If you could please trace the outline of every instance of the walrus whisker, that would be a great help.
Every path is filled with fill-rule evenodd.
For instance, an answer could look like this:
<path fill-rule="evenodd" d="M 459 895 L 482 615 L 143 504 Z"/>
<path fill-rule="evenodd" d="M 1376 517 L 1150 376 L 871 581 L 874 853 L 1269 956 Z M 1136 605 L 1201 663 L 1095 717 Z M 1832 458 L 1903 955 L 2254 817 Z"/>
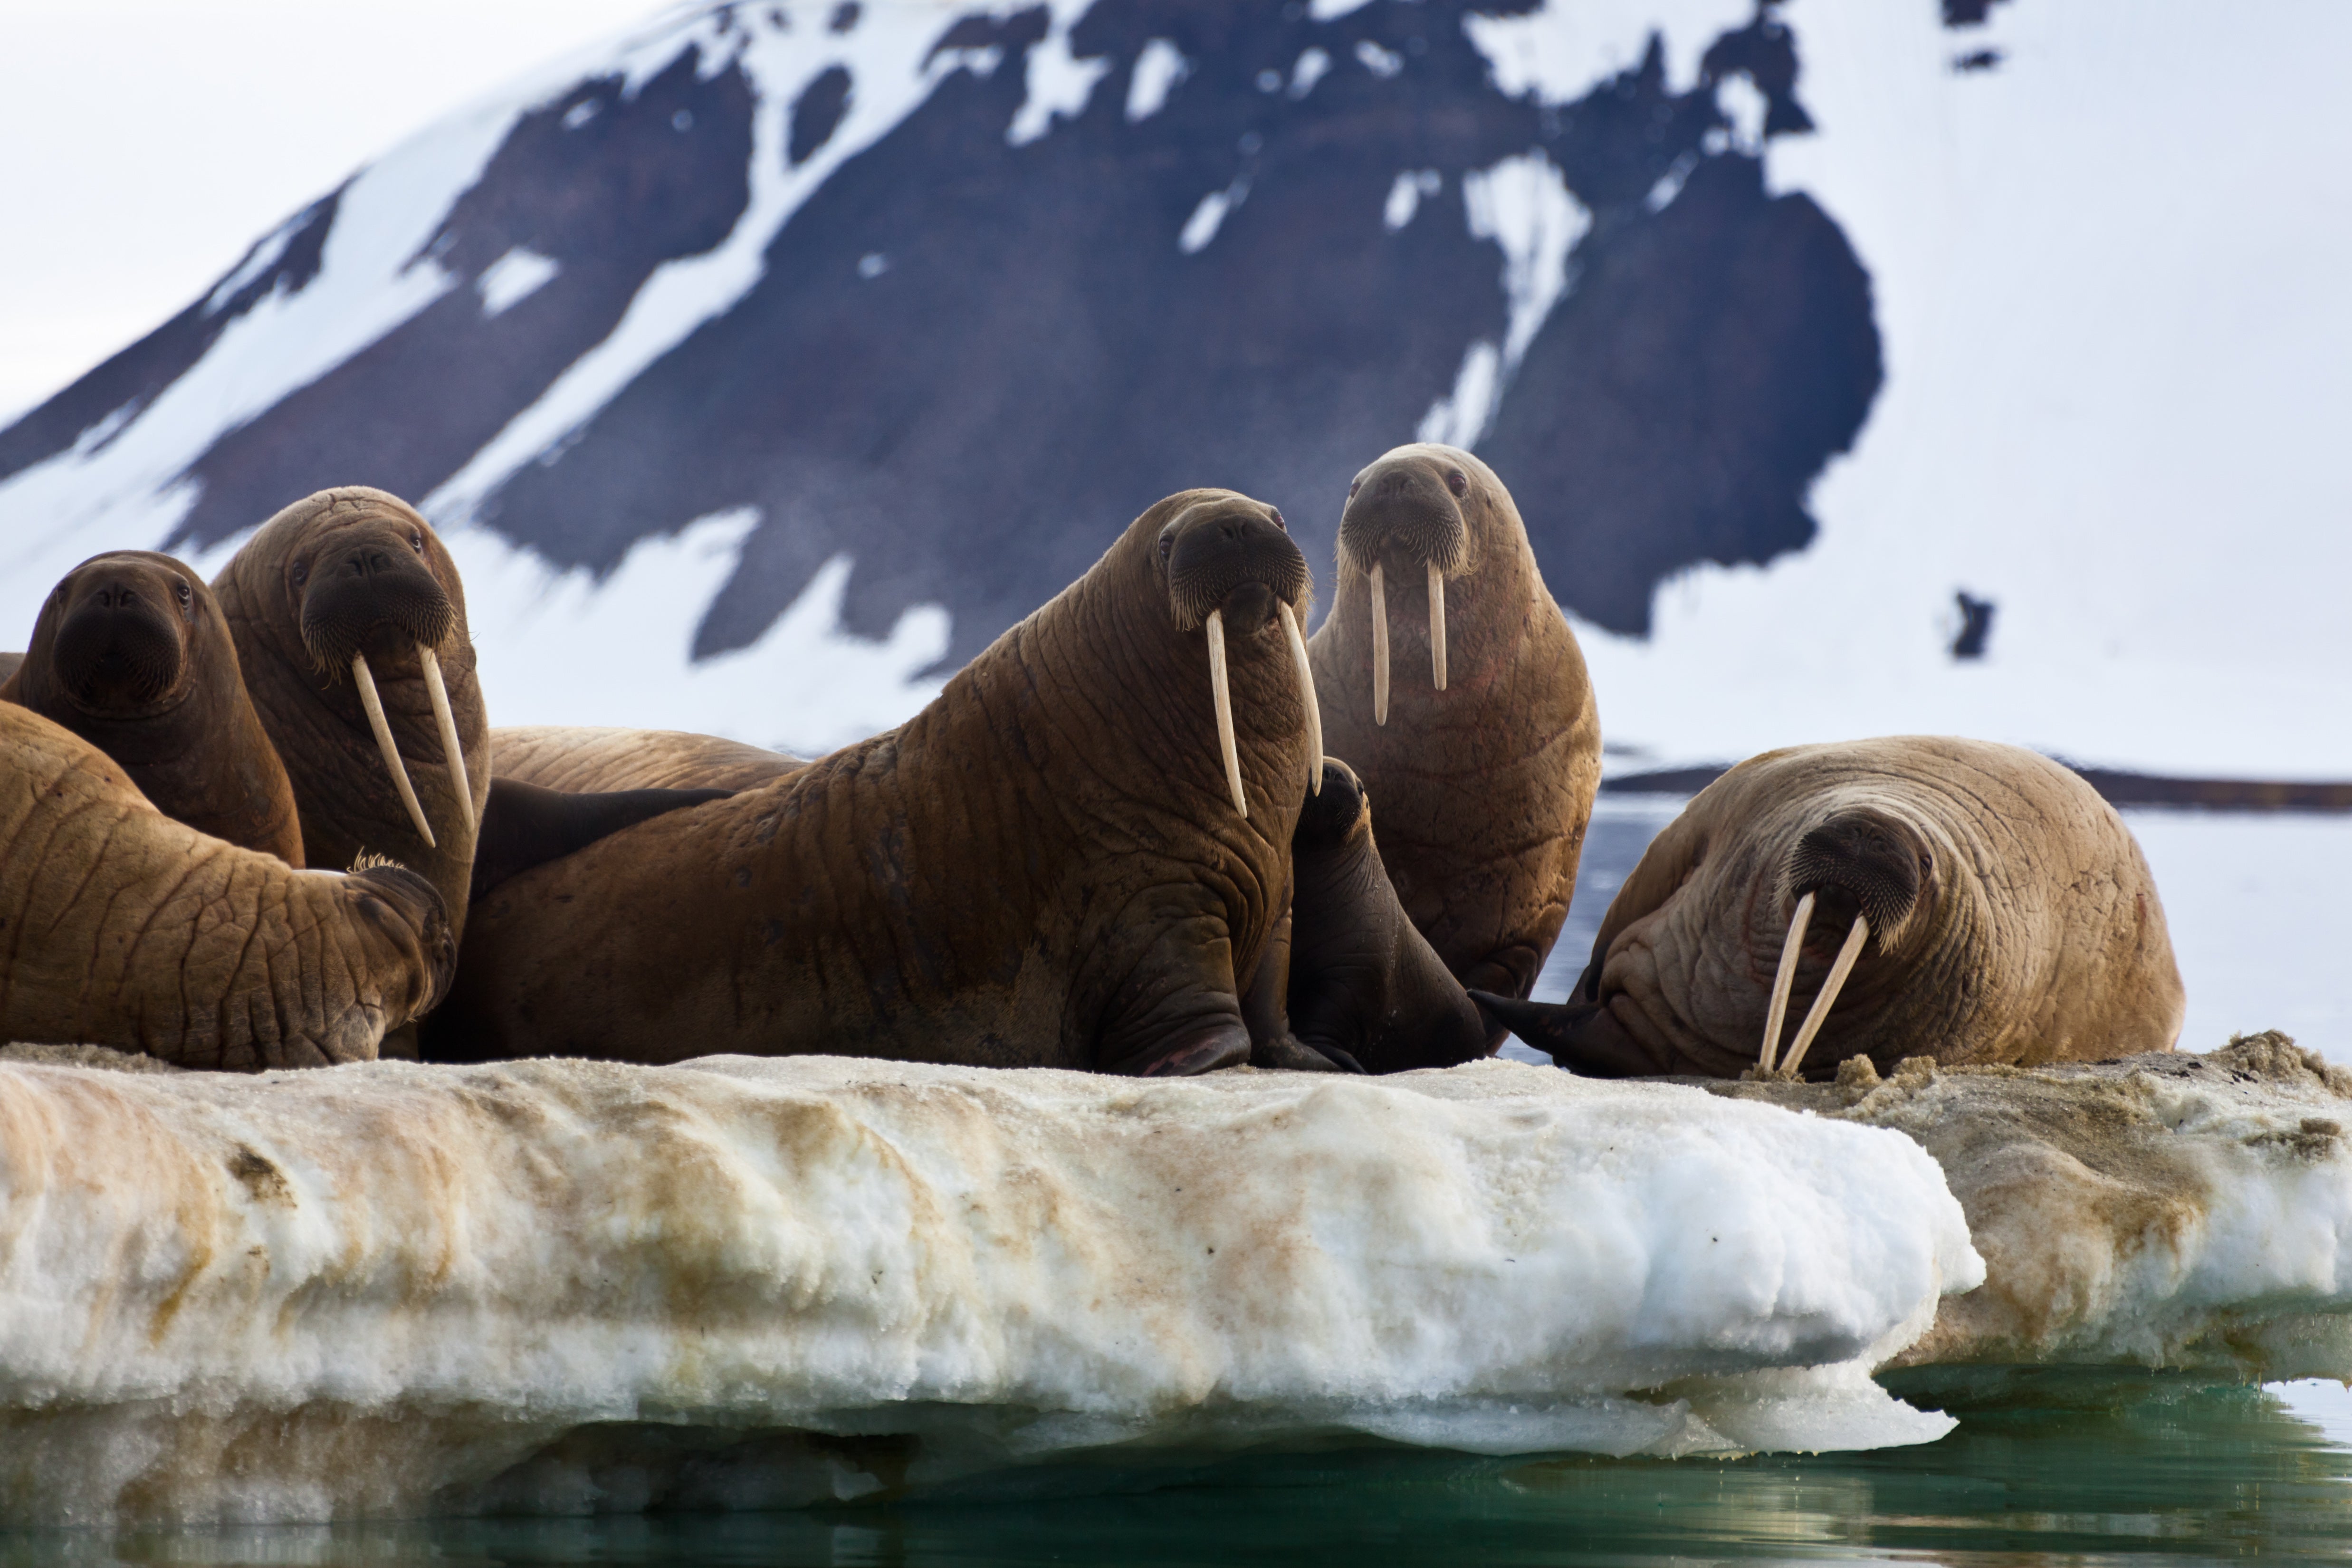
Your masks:
<path fill-rule="evenodd" d="M 1436 561 L 1427 562 L 1427 576 L 1430 635 L 1434 690 L 1444 691 L 1447 684 L 1447 656 L 1444 574 Z"/>
<path fill-rule="evenodd" d="M 1819 995 L 1809 1011 L 1791 1047 L 1780 1076 L 1795 1078 L 1810 1043 L 1825 1020 L 1826 1016 L 1859 957 L 1869 932 L 1868 918 L 1857 914 Z"/>
<path fill-rule="evenodd" d="M 450 784 L 457 800 L 460 816 L 469 834 L 475 832 L 477 825 L 470 795 L 470 785 L 452 710 L 436 656 L 430 647 L 418 644 L 417 652 L 442 741 Z"/>
<path fill-rule="evenodd" d="M 1815 904 L 1815 893 L 1808 891 L 1798 900 L 1775 974 L 1759 1060 L 1759 1070 L 1765 1075 L 1772 1072 L 1801 946 Z"/>
<path fill-rule="evenodd" d="M 1307 729 L 1309 788 L 1312 795 L 1319 795 L 1323 772 L 1323 740 L 1321 717 L 1307 645 L 1295 613 L 1287 601 L 1281 601 L 1278 607 L 1297 674 Z"/>
<path fill-rule="evenodd" d="M 380 752 L 403 802 L 427 847 L 436 847 L 435 837 L 412 785 L 395 743 L 363 654 L 353 654 L 351 669 Z"/>
<path fill-rule="evenodd" d="M 1373 650 L 1373 713 L 1376 725 L 1384 725 L 1388 711 L 1390 652 L 1382 565 L 1375 562 L 1369 572 Z"/>
<path fill-rule="evenodd" d="M 1212 689 L 1218 737 L 1227 780 L 1237 814 L 1246 817 L 1247 810 L 1233 721 L 1222 609 L 1210 611 L 1204 626 L 1209 656 Z"/>

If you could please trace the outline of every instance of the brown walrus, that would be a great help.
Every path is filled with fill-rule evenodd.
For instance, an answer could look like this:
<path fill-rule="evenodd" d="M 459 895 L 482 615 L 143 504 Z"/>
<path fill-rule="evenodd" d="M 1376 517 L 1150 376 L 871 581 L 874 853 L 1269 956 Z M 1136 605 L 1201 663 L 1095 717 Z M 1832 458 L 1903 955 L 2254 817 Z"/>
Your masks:
<path fill-rule="evenodd" d="M 2074 772 L 2019 747 L 1944 737 L 1899 737 L 1770 752 L 1735 767 L 1699 794 L 1653 843 L 1612 904 L 1570 1003 L 1547 1005 L 1482 994 L 1479 1005 L 1563 1066 L 1599 1077 L 1683 1073 L 1734 1078 L 1748 1068 L 1822 1078 L 1858 1053 L 1885 1072 L 1903 1058 L 1927 1054 L 1945 1063 L 2030 1065 L 2170 1049 L 2183 1023 L 2184 995 L 2157 890 L 2137 845 L 2116 811 Z M 1790 1009 L 1805 1009 L 1795 1035 L 1782 1046 Z"/>
<path fill-rule="evenodd" d="M 806 764 L 804 759 L 718 737 L 684 731 L 603 727 L 548 726 L 499 726 L 489 731 L 494 769 L 499 776 L 563 791 L 616 791 L 649 788 L 710 788 L 737 791 L 763 785 Z"/>
<path fill-rule="evenodd" d="M 0 683 L 12 678 L 26 658 L 24 652 L 0 652 Z"/>
<path fill-rule="evenodd" d="M 826 1052 L 982 1065 L 1043 1065 L 1145 1074 L 1204 1071 L 1246 1059 L 1253 1043 L 1242 1005 L 1283 909 L 1294 825 L 1319 755 L 1298 616 L 1309 601 L 1310 572 L 1275 509 L 1231 491 L 1196 489 L 1156 503 L 1075 584 L 986 648 L 907 723 L 756 789 L 642 824 L 502 885 L 477 909 L 451 1000 L 428 1027 L 424 1047 L 435 1059 L 558 1053 L 664 1062 L 715 1052 Z"/>
<path fill-rule="evenodd" d="M 1297 1041 L 1331 1060 L 1377 1073 L 1454 1065 L 1489 1054 L 1488 1029 L 1470 998 L 1407 917 L 1386 874 L 1374 837 L 1371 800 L 1351 768 L 1334 757 L 1325 761 L 1321 791 L 1306 801 L 1293 839 L 1293 900 L 1286 955 L 1286 1023 Z"/>
<path fill-rule="evenodd" d="M 104 752 L 23 706 L 0 703 L 0 1039 L 107 1045 L 201 1068 L 263 1068 L 372 1059 L 384 1033 L 426 1010 L 452 976 L 457 950 L 438 895 L 427 880 L 392 865 L 373 865 L 350 874 L 296 869 L 276 856 L 236 847 L 161 815 Z"/>
<path fill-rule="evenodd" d="M 27 655 L 0 688 L 0 698 L 39 712 L 109 754 L 159 811 L 215 838 L 276 855 L 296 868 L 305 864 L 295 800 L 285 768 L 252 706 L 229 631 L 215 595 L 195 572 L 168 555 L 133 550 L 93 556 L 60 580 L 37 614 Z"/>
<path fill-rule="evenodd" d="M 460 935 L 473 891 L 650 816 L 714 797 L 715 791 L 631 791 L 589 798 L 493 780 L 489 736 L 458 571 L 436 532 L 405 501 L 363 486 L 316 492 L 269 519 L 215 581 L 257 710 L 289 772 L 306 847 L 315 859 L 340 864 L 364 854 L 383 855 L 415 868 L 435 883 Z"/>
<path fill-rule="evenodd" d="M 362 486 L 318 491 L 269 518 L 214 580 L 256 709 L 290 776 L 306 850 L 318 864 L 347 864 L 364 853 L 387 857 L 427 877 L 445 899 L 453 928 L 462 933 L 478 825 L 489 785 L 488 728 L 457 566 L 428 523 L 399 498 Z"/>
<path fill-rule="evenodd" d="M 1599 776 L 1600 733 L 1591 685 L 1577 641 L 1544 584 L 1516 505 L 1501 481 L 1476 458 L 1454 447 L 1416 443 L 1388 452 L 1356 476 L 1340 525 L 1332 611 L 1309 645 L 1329 752 L 1352 764 L 1379 806 L 1381 855 L 1407 913 L 1464 985 L 1519 997 L 1531 988 L 1565 919 Z"/>

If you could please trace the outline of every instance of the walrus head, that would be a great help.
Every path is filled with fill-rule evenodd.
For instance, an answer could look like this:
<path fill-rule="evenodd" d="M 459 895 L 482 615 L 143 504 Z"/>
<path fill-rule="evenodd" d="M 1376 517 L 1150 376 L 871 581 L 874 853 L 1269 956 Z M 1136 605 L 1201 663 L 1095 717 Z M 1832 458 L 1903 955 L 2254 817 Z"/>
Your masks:
<path fill-rule="evenodd" d="M 469 831 L 474 827 L 471 787 L 440 661 L 460 632 L 461 612 L 454 592 L 455 566 L 429 524 L 407 504 L 383 492 L 356 488 L 324 493 L 331 501 L 312 510 L 279 554 L 280 588 L 302 645 L 316 670 L 331 681 L 349 680 L 355 689 L 391 780 L 425 845 L 434 847 L 436 841 L 395 742 L 377 689 L 377 670 L 414 668 L 423 678 L 440 733 L 450 789 Z"/>
<path fill-rule="evenodd" d="M 219 618 L 211 594 L 191 570 L 169 557 L 147 552 L 120 552 L 91 557 L 60 581 L 39 616 L 33 637 L 32 658 L 46 650 L 48 678 L 66 703 L 90 718 L 149 718 L 181 703 L 191 690 L 192 648 L 208 616 Z"/>
<path fill-rule="evenodd" d="M 1339 553 L 1343 569 L 1361 574 L 1369 580 L 1373 646 L 1374 722 L 1386 722 L 1390 673 L 1386 579 L 1392 569 L 1408 583 L 1417 576 L 1425 581 L 1433 682 L 1439 692 L 1448 685 L 1444 583 L 1474 570 L 1477 551 L 1471 517 L 1500 485 L 1483 463 L 1459 448 L 1431 443 L 1418 443 L 1392 449 L 1360 472 L 1351 483 L 1339 533 Z"/>
<path fill-rule="evenodd" d="M 1227 638 L 1247 641 L 1265 636 L 1278 625 L 1294 663 L 1308 727 L 1309 791 L 1320 790 L 1322 746 L 1320 717 L 1300 621 L 1313 587 L 1306 557 L 1288 535 L 1280 510 L 1234 492 L 1211 490 L 1176 510 L 1159 530 L 1154 555 L 1166 586 L 1171 617 L 1180 633 L 1199 629 L 1206 638 L 1219 745 L 1235 812 L 1248 816 L 1234 725 L 1227 665 Z"/>
<path fill-rule="evenodd" d="M 430 880 L 382 857 L 363 856 L 347 872 L 347 888 L 353 911 L 409 953 L 412 972 L 424 982 L 425 990 L 413 999 L 404 1015 L 413 1018 L 430 1012 L 446 994 L 455 978 L 459 948 L 445 900 Z"/>
<path fill-rule="evenodd" d="M 1776 973 L 1759 1059 L 1762 1069 L 1792 1075 L 1867 945 L 1874 940 L 1881 952 L 1900 949 L 1933 899 L 1934 857 L 1918 830 L 1891 813 L 1864 806 L 1845 806 L 1803 832 L 1779 872 L 1781 900 L 1793 905 L 1790 927 Z M 1816 930 L 1824 946 L 1829 932 L 1843 932 L 1828 977 L 1781 1063 L 1774 1060 L 1800 955 Z"/>

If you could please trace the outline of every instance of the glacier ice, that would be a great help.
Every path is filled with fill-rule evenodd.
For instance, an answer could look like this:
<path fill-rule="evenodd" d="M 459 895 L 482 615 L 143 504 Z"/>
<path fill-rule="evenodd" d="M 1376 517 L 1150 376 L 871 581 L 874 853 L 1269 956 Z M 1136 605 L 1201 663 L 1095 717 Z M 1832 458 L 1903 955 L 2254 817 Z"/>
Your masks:
<path fill-rule="evenodd" d="M 0 1060 L 0 1520 L 19 1522 L 317 1519 L 478 1508 L 587 1509 L 679 1495 L 775 1504 L 855 1498 L 1077 1448 L 1282 1442 L 1348 1433 L 1484 1451 L 1697 1452 L 1877 1446 L 1934 1438 L 1949 1422 L 1893 1400 L 1866 1373 L 1929 1327 L 1943 1294 L 1976 1286 L 1983 1269 L 1936 1164 L 1904 1135 L 1656 1085 L 1605 1085 L 1506 1061 L 1377 1081 L 1243 1072 L 1175 1083 L 808 1058 L 708 1059 L 670 1069 L 551 1060 L 460 1069 L 389 1062 L 263 1077 L 118 1073 Z"/>

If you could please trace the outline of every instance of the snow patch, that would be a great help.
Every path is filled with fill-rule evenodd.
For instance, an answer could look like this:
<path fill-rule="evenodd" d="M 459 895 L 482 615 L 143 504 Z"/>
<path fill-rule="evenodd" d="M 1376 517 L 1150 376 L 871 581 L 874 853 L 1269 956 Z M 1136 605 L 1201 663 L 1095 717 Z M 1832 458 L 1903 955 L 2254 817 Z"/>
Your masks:
<path fill-rule="evenodd" d="M 1945 1292 L 1974 1287 L 1983 1269 L 1935 1163 L 1901 1135 L 1654 1085 L 1603 1084 L 1504 1062 L 1374 1081 L 1244 1073 L 1169 1083 L 825 1058 L 713 1058 L 670 1069 L 543 1059 L 468 1069 L 389 1063 L 269 1075 L 143 1075 L 0 1062 L 0 1409 L 21 1462 L 0 1468 L 0 1521 L 57 1523 L 257 1521 L 536 1505 L 564 1496 L 562 1460 L 527 1461 L 576 1427 L 645 1420 L 679 1428 L 917 1435 L 891 1449 L 907 1487 L 1080 1447 L 1294 1438 L 1340 1430 L 1493 1453 L 1558 1447 L 1668 1454 L 1927 1441 L 1952 1423 L 1898 1405 L 1864 1374 L 1926 1329 Z M 854 1443 L 833 1445 L 772 1501 L 826 1501 L 886 1485 Z"/>
<path fill-rule="evenodd" d="M 1295 62 L 1288 89 L 1289 96 L 1295 100 L 1304 100 L 1331 68 L 1331 58 L 1328 52 L 1319 47 L 1311 47 L 1302 52 Z"/>
<path fill-rule="evenodd" d="M 1180 231 L 1178 241 L 1180 251 L 1187 255 L 1196 254 L 1212 243 L 1229 212 L 1246 198 L 1249 184 L 1245 177 L 1236 179 L 1231 186 L 1203 196 Z"/>
<path fill-rule="evenodd" d="M 1403 68 L 1403 57 L 1381 46 L 1370 39 L 1361 39 L 1357 43 L 1354 53 L 1359 61 L 1376 77 L 1384 79 L 1394 78 Z"/>
<path fill-rule="evenodd" d="M 1089 9 L 1093 0 L 1057 0 L 1052 8 L 1053 19 L 1046 35 L 1027 51 L 1026 98 L 1005 133 L 1008 145 L 1025 146 L 1047 133 L 1055 116 L 1073 120 L 1082 113 L 1097 81 L 1113 68 L 1109 57 L 1074 58 L 1069 47 L 1069 30 Z"/>
<path fill-rule="evenodd" d="M 1715 95 L 1717 108 L 1727 120 L 1729 147 L 1750 156 L 1759 155 L 1764 146 L 1763 128 L 1769 110 L 1769 101 L 1746 73 L 1731 75 L 1717 83 Z"/>
<path fill-rule="evenodd" d="M 1503 376 L 1500 352 L 1493 342 L 1478 339 L 1466 349 L 1452 392 L 1434 402 L 1417 427 L 1415 439 L 1471 448 L 1486 430 L 1492 416 Z"/>
<path fill-rule="evenodd" d="M 1402 171 L 1398 174 L 1383 204 L 1382 214 L 1383 226 L 1390 232 L 1400 231 L 1412 221 L 1423 197 L 1436 195 L 1442 188 L 1442 175 L 1434 168 L 1417 171 Z"/>
<path fill-rule="evenodd" d="M 1339 19 L 1363 7 L 1370 0 L 1310 0 L 1308 13 L 1310 19 L 1318 23 L 1322 23 Z"/>
<path fill-rule="evenodd" d="M 291 240 L 313 215 L 310 208 L 290 217 L 249 250 L 246 257 L 208 296 L 201 310 L 205 317 L 216 314 L 241 290 L 278 263 Z"/>
<path fill-rule="evenodd" d="M 1538 150 L 1503 160 L 1486 170 L 1469 172 L 1462 180 L 1469 231 L 1475 237 L 1495 240 L 1505 255 L 1503 289 L 1510 308 L 1501 370 L 1506 379 L 1514 371 L 1546 317 L 1568 290 L 1568 255 L 1591 226 L 1591 216 L 1570 192 L 1560 171 Z"/>
<path fill-rule="evenodd" d="M 515 247 L 484 269 L 476 281 L 485 318 L 494 318 L 551 281 L 562 271 L 559 262 L 522 247 Z"/>
<path fill-rule="evenodd" d="M 841 627 L 841 605 L 855 563 L 845 554 L 825 563 L 789 608 L 750 647 L 696 661 L 690 651 L 702 610 L 732 575 L 760 512 L 747 506 L 698 520 L 676 534 L 641 539 L 601 581 L 583 567 L 562 572 L 487 528 L 449 529 L 442 536 L 463 577 L 485 701 L 495 724 L 586 724 L 691 730 L 814 757 L 896 724 L 937 696 L 944 679 L 919 674 L 946 654 L 950 616 L 935 605 L 908 609 L 882 642 L 854 637 Z"/>
<path fill-rule="evenodd" d="M 1139 122 L 1160 111 L 1171 92 L 1192 73 L 1192 64 L 1169 39 L 1155 37 L 1146 41 L 1132 68 L 1124 117 L 1130 122 Z"/>
<path fill-rule="evenodd" d="M 1664 49 L 1667 89 L 1680 94 L 1696 85 L 1703 53 L 1724 32 L 1738 29 L 1751 19 L 1755 9 L 1748 0 L 1549 0 L 1522 16 L 1492 16 L 1472 12 L 1463 17 L 1464 33 L 1488 62 L 1495 85 L 1509 97 L 1533 96 L 1546 104 L 1562 104 L 1581 97 L 1607 79 L 1640 65 L 1654 34 Z M 1808 52 L 1820 25 L 1810 12 L 1805 19 Z"/>

